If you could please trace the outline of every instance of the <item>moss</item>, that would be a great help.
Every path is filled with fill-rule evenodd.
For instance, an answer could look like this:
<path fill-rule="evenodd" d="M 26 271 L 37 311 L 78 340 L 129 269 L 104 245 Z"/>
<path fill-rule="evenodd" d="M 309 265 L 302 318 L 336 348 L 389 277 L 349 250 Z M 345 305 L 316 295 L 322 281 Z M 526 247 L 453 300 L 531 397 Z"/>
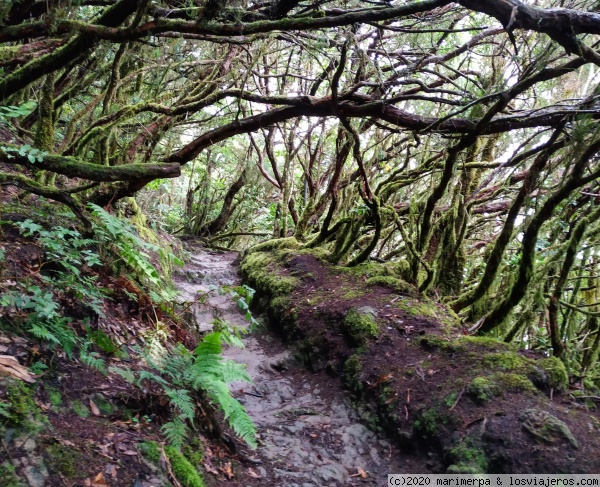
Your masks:
<path fill-rule="evenodd" d="M 29 431 L 40 430 L 43 418 L 41 412 L 34 399 L 35 390 L 34 386 L 30 386 L 20 381 L 7 379 L 6 383 L 5 401 L 0 401 L 0 406 L 2 410 L 2 415 L 1 420 L 3 424 L 13 427 L 19 427 Z"/>
<path fill-rule="evenodd" d="M 77 400 L 73 402 L 72 407 L 74 413 L 81 417 L 86 418 L 84 417 L 89 417 L 90 413 L 90 409 L 79 400 Z"/>
<path fill-rule="evenodd" d="M 190 461 L 191 464 L 197 466 L 201 464 L 203 460 L 204 456 L 203 451 L 203 446 L 201 442 L 198 438 L 194 437 L 191 441 L 183 446 L 182 452 L 186 458 Z"/>
<path fill-rule="evenodd" d="M 527 372 L 531 366 L 530 361 L 515 352 L 506 351 L 508 352 L 486 353 L 483 357 L 483 365 L 490 367 L 499 368 L 505 370 Z"/>
<path fill-rule="evenodd" d="M 362 290 L 356 289 L 347 289 L 341 296 L 342 298 L 347 300 L 351 300 L 355 299 L 364 295 L 366 293 Z"/>
<path fill-rule="evenodd" d="M 249 255 L 242 261 L 241 266 L 242 271 L 252 284 L 254 288 L 258 291 L 269 293 L 273 297 L 285 295 L 293 291 L 300 281 L 296 278 L 279 275 L 276 271 L 276 262 L 270 254 L 257 252 Z"/>
<path fill-rule="evenodd" d="M 164 449 L 168 457 L 174 474 L 178 481 L 185 487 L 204 487 L 204 482 L 199 472 L 181 452 L 175 448 L 169 446 Z"/>
<path fill-rule="evenodd" d="M 59 408 L 62 404 L 62 397 L 61 393 L 57 389 L 51 388 L 47 388 L 48 399 L 51 405 L 55 408 Z"/>
<path fill-rule="evenodd" d="M 380 332 L 379 326 L 375 320 L 373 315 L 367 308 L 352 308 L 347 312 L 343 325 L 344 329 L 357 345 L 363 345 L 371 339 L 377 338 L 379 336 Z"/>
<path fill-rule="evenodd" d="M 413 424 L 416 431 L 422 435 L 429 436 L 434 436 L 438 433 L 438 428 L 443 424 L 447 423 L 447 417 L 441 415 L 437 408 L 430 408 L 422 414 L 419 417 Z"/>
<path fill-rule="evenodd" d="M 554 416 L 542 410 L 536 409 L 528 409 L 519 414 L 519 419 L 524 429 L 534 436 L 537 439 L 549 444 L 557 444 L 566 441 L 570 443 L 574 448 L 578 448 L 579 446 L 577 441 L 566 424 Z"/>
<path fill-rule="evenodd" d="M 460 341 L 446 339 L 436 335 L 423 335 L 419 340 L 420 345 L 429 350 L 439 349 L 442 350 L 455 352 L 461 349 Z"/>
<path fill-rule="evenodd" d="M 405 294 L 412 295 L 416 294 L 416 289 L 405 281 L 401 279 L 395 277 L 389 276 L 374 276 L 376 277 L 369 278 L 366 282 L 368 286 L 382 286 L 390 288 L 399 293 Z"/>
<path fill-rule="evenodd" d="M 138 444 L 138 449 L 142 456 L 147 460 L 153 464 L 158 466 L 160 459 L 160 449 L 157 443 L 153 441 L 147 441 Z"/>
<path fill-rule="evenodd" d="M 494 381 L 487 377 L 475 377 L 471 382 L 465 391 L 474 399 L 474 401 L 480 404 L 484 404 L 493 398 L 500 395 L 501 391 L 498 384 Z"/>
<path fill-rule="evenodd" d="M 344 365 L 344 379 L 347 384 L 352 391 L 359 392 L 362 388 L 362 384 L 360 380 L 360 375 L 362 371 L 362 362 L 358 354 L 354 354 L 348 358 Z"/>
<path fill-rule="evenodd" d="M 79 471 L 77 464 L 81 459 L 81 455 L 77 450 L 58 444 L 54 444 L 46 449 L 46 455 L 48 460 L 48 464 L 51 469 L 52 470 L 61 474 L 69 478 L 77 477 Z"/>
<path fill-rule="evenodd" d="M 396 306 L 408 314 L 412 316 L 419 317 L 423 317 L 438 318 L 438 312 L 437 308 L 434 303 L 429 302 L 425 302 L 408 299 L 401 299 L 396 302 Z"/>
<path fill-rule="evenodd" d="M 452 465 L 447 469 L 447 473 L 459 474 L 457 473 L 467 474 L 486 473 L 488 468 L 488 460 L 486 455 L 478 441 L 468 437 L 458 445 L 448 450 L 448 454 L 452 463 Z"/>
<path fill-rule="evenodd" d="M 568 386 L 568 374 L 563 362 L 559 359 L 555 357 L 549 357 L 536 361 L 536 365 L 542 368 L 547 378 L 547 384 L 550 388 L 563 391 L 566 391 Z"/>
<path fill-rule="evenodd" d="M 524 375 L 512 373 L 496 373 L 489 376 L 498 383 L 502 390 L 507 391 L 518 391 L 534 393 L 538 392 L 533 383 Z"/>
<path fill-rule="evenodd" d="M 104 415 L 110 415 L 114 413 L 117 408 L 101 394 L 98 393 L 93 396 L 92 400 L 97 407 L 100 412 Z"/>
<path fill-rule="evenodd" d="M 493 350 L 510 350 L 508 349 L 516 350 L 516 347 L 512 345 L 491 337 L 471 336 L 463 336 L 459 339 L 462 344 L 470 344 L 479 346 L 482 348 Z"/>
<path fill-rule="evenodd" d="M 247 250 L 247 255 L 256 253 L 269 252 L 269 251 L 285 249 L 300 249 L 300 244 L 295 237 L 290 237 L 286 238 L 273 239 L 256 245 Z"/>
<path fill-rule="evenodd" d="M 3 462 L 5 463 L 0 464 L 0 477 L 2 480 L 2 485 L 5 487 L 24 487 L 25 484 L 22 483 L 16 473 L 14 466 L 7 462 Z"/>

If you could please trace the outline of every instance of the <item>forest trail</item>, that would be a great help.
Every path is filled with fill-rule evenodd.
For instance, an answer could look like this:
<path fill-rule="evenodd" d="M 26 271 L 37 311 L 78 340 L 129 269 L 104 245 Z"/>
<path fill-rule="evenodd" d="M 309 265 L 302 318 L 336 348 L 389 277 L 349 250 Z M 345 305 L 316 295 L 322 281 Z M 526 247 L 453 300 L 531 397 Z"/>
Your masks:
<path fill-rule="evenodd" d="M 248 371 L 253 382 L 234 384 L 233 394 L 243 403 L 258 429 L 260 447 L 255 451 L 242 451 L 239 465 L 234 470 L 235 478 L 227 485 L 246 486 L 300 487 L 365 485 L 366 486 L 385 485 L 388 473 L 405 471 L 412 468 L 400 462 L 400 455 L 388 441 L 377 436 L 361 423 L 341 390 L 340 382 L 324 373 L 312 373 L 296 363 L 278 337 L 262 328 L 244 336 L 245 349 L 229 347 L 225 352 L 226 357 L 248 365 Z M 182 300 L 189 303 L 216 286 L 240 284 L 236 261 L 238 254 L 233 252 L 213 252 L 191 246 L 191 259 L 175 278 Z M 202 331 L 210 329 L 215 316 L 239 327 L 248 328 L 248 323 L 232 298 L 212 291 L 204 304 L 195 304 L 190 308 L 197 327 Z M 210 483 L 210 474 L 205 479 Z"/>

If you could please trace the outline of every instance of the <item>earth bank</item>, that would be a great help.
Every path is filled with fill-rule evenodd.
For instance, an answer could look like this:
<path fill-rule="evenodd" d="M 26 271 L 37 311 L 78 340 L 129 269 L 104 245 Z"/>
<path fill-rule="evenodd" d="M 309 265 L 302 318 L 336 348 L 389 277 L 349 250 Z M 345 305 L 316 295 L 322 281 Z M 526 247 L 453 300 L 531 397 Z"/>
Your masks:
<path fill-rule="evenodd" d="M 566 369 L 559 360 L 515 347 L 491 338 L 465 335 L 450 311 L 420 295 L 401 279 L 401 274 L 380 264 L 370 263 L 350 269 L 333 267 L 308 251 L 272 247 L 268 245 L 250 250 L 241 263 L 244 280 L 257 290 L 258 304 L 268 315 L 272 328 L 282 335 L 298 359 L 314 370 L 341 377 L 349 390 L 362 417 L 372 428 L 384 431 L 404 452 L 415 453 L 424 460 L 431 473 L 590 473 L 600 471 L 598 432 L 600 424 L 593 404 L 577 402 L 576 391 L 569 391 Z"/>

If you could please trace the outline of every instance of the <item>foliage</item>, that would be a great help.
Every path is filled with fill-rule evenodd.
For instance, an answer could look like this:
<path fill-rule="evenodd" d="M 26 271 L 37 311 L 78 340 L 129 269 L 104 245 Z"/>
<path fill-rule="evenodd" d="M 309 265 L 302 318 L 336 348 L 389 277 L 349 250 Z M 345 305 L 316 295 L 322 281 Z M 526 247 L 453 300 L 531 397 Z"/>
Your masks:
<path fill-rule="evenodd" d="M 242 406 L 230 393 L 228 384 L 237 381 L 250 381 L 244 366 L 229 360 L 224 360 L 221 355 L 222 350 L 221 343 L 236 344 L 238 339 L 232 337 L 230 332 L 224 330 L 206 335 L 192 353 L 180 344 L 169 349 L 163 348 L 160 352 L 145 350 L 141 351 L 150 369 L 136 372 L 111 366 L 111 371 L 119 374 L 130 382 L 140 387 L 147 381 L 160 389 L 169 400 L 173 413 L 173 419 L 162 427 L 162 431 L 170 443 L 177 448 L 181 448 L 196 417 L 195 394 L 203 394 L 220 409 L 236 434 L 252 447 L 256 447 L 256 429 Z"/>
<path fill-rule="evenodd" d="M 172 292 L 165 286 L 157 269 L 152 263 L 148 252 L 157 252 L 161 250 L 159 246 L 148 243 L 139 237 L 134 227 L 126 221 L 110 214 L 102 208 L 90 203 L 89 208 L 97 219 L 94 225 L 94 232 L 104 249 L 112 255 L 116 264 L 123 263 L 127 269 L 131 271 L 138 281 L 149 286 L 155 290 L 151 295 L 155 302 L 166 302 L 172 299 Z M 183 265 L 183 262 L 170 252 L 168 258 L 179 265 Z"/>

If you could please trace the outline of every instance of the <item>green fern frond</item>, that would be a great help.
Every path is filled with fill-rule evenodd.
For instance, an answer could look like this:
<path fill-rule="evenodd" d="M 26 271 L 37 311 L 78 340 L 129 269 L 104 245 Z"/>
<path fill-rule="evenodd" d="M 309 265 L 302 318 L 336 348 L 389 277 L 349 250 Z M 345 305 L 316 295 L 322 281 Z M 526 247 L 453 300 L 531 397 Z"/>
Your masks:
<path fill-rule="evenodd" d="M 164 389 L 171 402 L 171 405 L 176 408 L 180 411 L 180 416 L 191 421 L 194 419 L 195 413 L 195 406 L 189 395 L 188 391 L 184 389 Z"/>
<path fill-rule="evenodd" d="M 135 374 L 132 370 L 128 369 L 123 369 L 119 367 L 115 366 L 112 366 L 108 368 L 109 372 L 117 374 L 130 384 L 134 384 L 136 382 L 136 378 Z"/>
<path fill-rule="evenodd" d="M 181 449 L 182 446 L 187 436 L 188 429 L 185 423 L 176 415 L 171 422 L 166 423 L 161 427 L 161 431 L 165 436 L 167 440 L 174 448 Z"/>

